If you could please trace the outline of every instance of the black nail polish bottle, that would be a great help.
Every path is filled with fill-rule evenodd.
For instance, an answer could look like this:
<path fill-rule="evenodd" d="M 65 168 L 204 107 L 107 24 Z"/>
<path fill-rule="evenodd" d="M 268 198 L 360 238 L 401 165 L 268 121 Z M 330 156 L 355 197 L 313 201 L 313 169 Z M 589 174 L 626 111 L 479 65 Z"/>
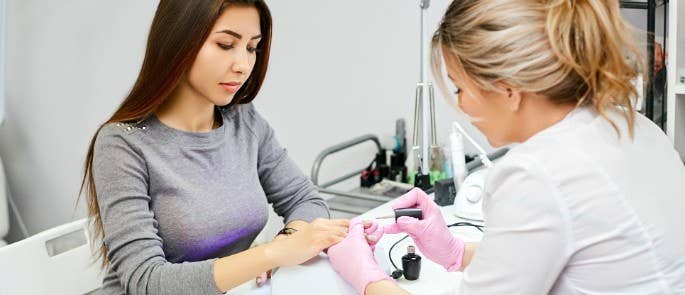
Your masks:
<path fill-rule="evenodd" d="M 402 266 L 404 274 L 405 279 L 410 280 L 416 280 L 419 278 L 421 267 L 421 256 L 415 254 L 415 247 L 410 245 L 407 249 L 407 254 L 402 257 Z"/>

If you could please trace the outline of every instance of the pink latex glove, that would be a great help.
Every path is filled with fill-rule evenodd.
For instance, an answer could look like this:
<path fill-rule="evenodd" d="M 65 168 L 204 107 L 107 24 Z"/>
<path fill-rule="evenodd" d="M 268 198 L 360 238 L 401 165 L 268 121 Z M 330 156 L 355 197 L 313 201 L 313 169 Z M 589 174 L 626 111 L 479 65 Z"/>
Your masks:
<path fill-rule="evenodd" d="M 352 219 L 350 223 L 347 237 L 341 242 L 329 248 L 327 253 L 332 267 L 349 283 L 350 283 L 359 294 L 365 294 L 366 287 L 371 283 L 383 280 L 395 281 L 381 270 L 374 258 L 370 245 L 367 243 L 362 222 L 358 219 Z"/>
<path fill-rule="evenodd" d="M 423 255 L 429 259 L 441 265 L 450 272 L 460 270 L 465 247 L 464 242 L 453 235 L 449 230 L 439 208 L 428 195 L 420 189 L 416 188 L 406 194 L 398 198 L 392 205 L 392 209 L 409 208 L 421 208 L 423 220 L 405 216 L 398 218 L 396 223 L 385 225 L 383 231 L 389 234 L 405 232 L 412 238 Z"/>
<path fill-rule="evenodd" d="M 365 229 L 364 227 L 364 232 L 367 236 L 367 242 L 371 248 L 372 252 L 375 251 L 375 247 L 378 242 L 380 240 L 384 233 L 384 227 L 380 225 L 375 221 L 365 221 L 363 222 Z M 370 224 L 369 225 L 367 229 L 366 224 Z"/>

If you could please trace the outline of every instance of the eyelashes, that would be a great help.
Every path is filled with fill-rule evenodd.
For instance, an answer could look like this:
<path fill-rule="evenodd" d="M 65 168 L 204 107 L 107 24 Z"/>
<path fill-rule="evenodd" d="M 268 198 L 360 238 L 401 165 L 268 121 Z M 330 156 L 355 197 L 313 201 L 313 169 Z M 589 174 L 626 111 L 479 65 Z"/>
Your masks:
<path fill-rule="evenodd" d="M 234 48 L 234 46 L 220 43 L 217 43 L 217 44 L 221 49 L 226 51 Z M 256 53 L 260 51 L 258 48 L 248 46 L 247 49 L 248 52 L 252 53 Z"/>

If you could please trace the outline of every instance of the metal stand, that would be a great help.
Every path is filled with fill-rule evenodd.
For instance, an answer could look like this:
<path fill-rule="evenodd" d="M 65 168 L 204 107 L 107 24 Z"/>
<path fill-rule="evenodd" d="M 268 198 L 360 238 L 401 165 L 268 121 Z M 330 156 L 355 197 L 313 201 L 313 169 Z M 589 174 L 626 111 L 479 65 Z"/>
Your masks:
<path fill-rule="evenodd" d="M 417 173 L 415 177 L 415 185 L 425 190 L 431 187 L 430 182 L 430 164 L 431 156 L 435 156 L 440 153 L 437 141 L 435 122 L 435 112 L 434 91 L 433 86 L 428 80 L 428 69 L 429 57 L 427 23 L 427 11 L 430 5 L 430 0 L 421 0 L 420 4 L 421 20 L 421 47 L 420 82 L 417 84 L 415 102 L 413 147 L 412 150 L 416 163 Z"/>

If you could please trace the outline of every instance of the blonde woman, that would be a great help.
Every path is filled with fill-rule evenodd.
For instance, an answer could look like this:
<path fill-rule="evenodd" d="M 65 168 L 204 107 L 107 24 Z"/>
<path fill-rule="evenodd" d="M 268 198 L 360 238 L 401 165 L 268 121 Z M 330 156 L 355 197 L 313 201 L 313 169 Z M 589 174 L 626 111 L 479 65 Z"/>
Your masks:
<path fill-rule="evenodd" d="M 649 120 L 634 111 L 631 99 L 637 93 L 630 82 L 638 71 L 626 64 L 626 55 L 640 56 L 630 39 L 631 34 L 620 14 L 618 0 L 457 0 L 450 5 L 433 39 L 433 61 L 438 70 L 443 59 L 451 82 L 456 86 L 459 107 L 495 147 L 519 143 L 492 168 L 486 181 L 483 209 L 487 227 L 481 243 L 468 245 L 450 233 L 438 208 L 423 192 L 415 190 L 397 200 L 393 207 L 421 207 L 424 211 L 424 220 L 403 217 L 374 235 L 377 240 L 382 233 L 408 232 L 425 257 L 443 266 L 449 271 L 464 271 L 460 294 L 685 294 L 685 238 L 682 227 L 682 214 L 685 210 L 685 167 L 666 136 Z M 361 223 L 354 219 L 346 239 L 328 251 L 333 267 L 362 294 L 399 294 L 403 292 L 375 263 Z"/>

